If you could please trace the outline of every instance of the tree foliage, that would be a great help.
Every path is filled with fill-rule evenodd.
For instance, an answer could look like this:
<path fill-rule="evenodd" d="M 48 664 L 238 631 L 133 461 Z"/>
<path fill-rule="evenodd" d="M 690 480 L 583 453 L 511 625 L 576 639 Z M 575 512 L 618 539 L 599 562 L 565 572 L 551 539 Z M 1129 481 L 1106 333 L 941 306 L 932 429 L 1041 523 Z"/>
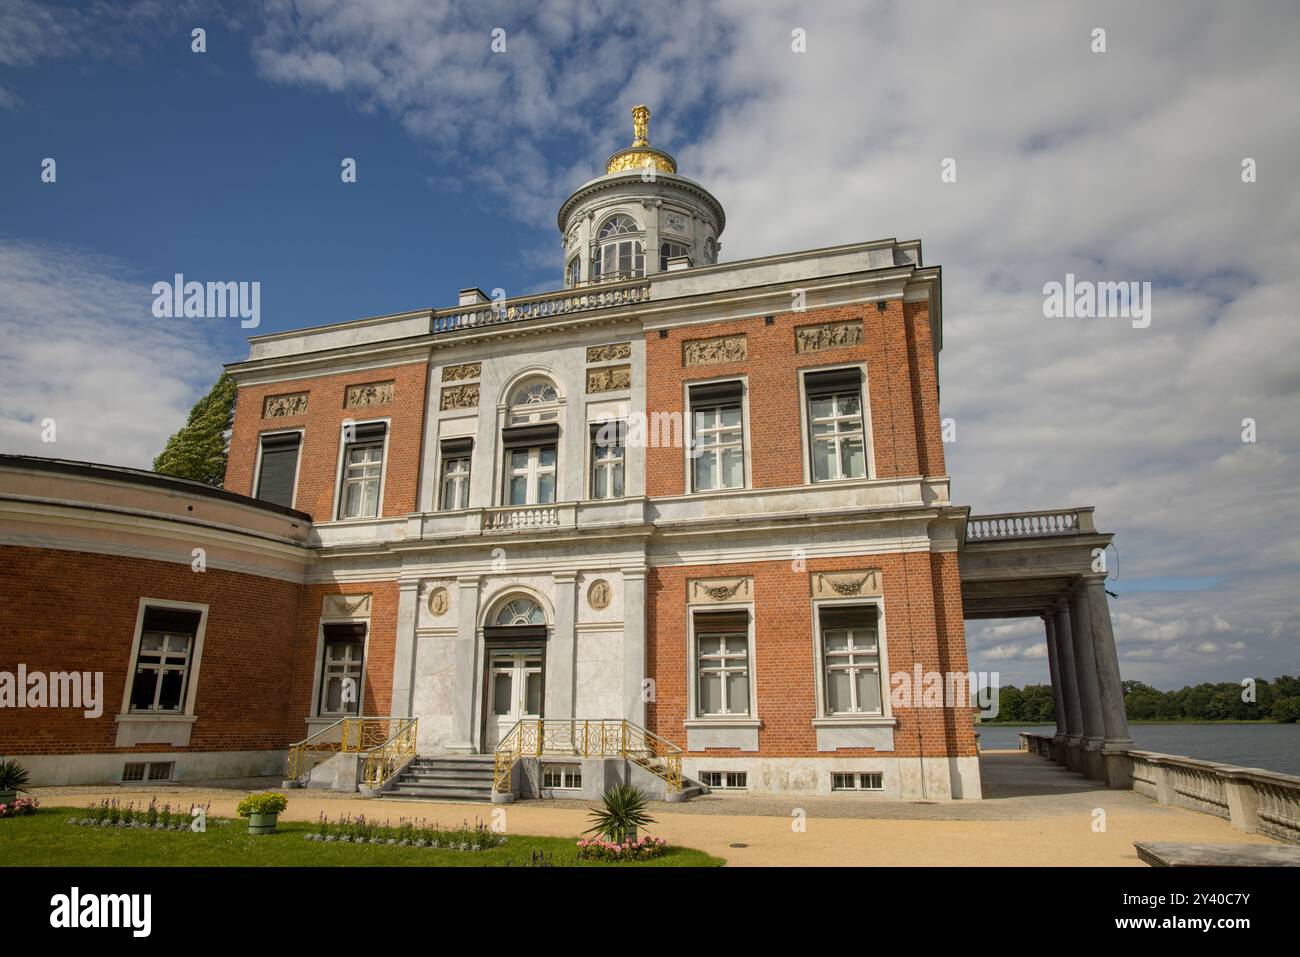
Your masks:
<path fill-rule="evenodd" d="M 184 426 L 170 437 L 165 447 L 154 461 L 153 468 L 156 473 L 194 480 L 218 487 L 223 485 L 227 457 L 229 431 L 233 422 L 236 393 L 234 382 L 224 371 L 207 394 L 194 405 Z"/>
<path fill-rule="evenodd" d="M 1123 681 L 1127 717 L 1131 720 L 1168 721 L 1189 720 L 1271 720 L 1284 723 L 1300 721 L 1300 678 L 1284 675 L 1270 681 L 1256 677 L 1253 701 L 1243 700 L 1243 685 L 1234 682 L 1207 683 L 1164 692 L 1138 681 Z M 1050 685 L 1029 685 L 1022 689 L 1006 685 L 999 689 L 999 709 L 995 721 L 1033 724 L 1055 722 L 1055 708 Z"/>

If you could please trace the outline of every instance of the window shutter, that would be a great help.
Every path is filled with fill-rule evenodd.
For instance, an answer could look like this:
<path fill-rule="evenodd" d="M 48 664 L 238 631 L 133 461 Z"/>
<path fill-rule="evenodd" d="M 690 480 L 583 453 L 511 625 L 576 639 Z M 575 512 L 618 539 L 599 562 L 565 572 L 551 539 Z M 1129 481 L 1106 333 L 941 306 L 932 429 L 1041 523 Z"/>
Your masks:
<path fill-rule="evenodd" d="M 808 396 L 836 392 L 848 392 L 860 390 L 862 377 L 860 368 L 840 368 L 822 371 L 809 371 L 805 373 L 805 388 Z"/>
<path fill-rule="evenodd" d="M 695 612 L 694 621 L 696 635 L 730 634 L 740 633 L 747 634 L 748 630 L 749 616 L 747 611 L 742 610 L 734 611 Z"/>
<path fill-rule="evenodd" d="M 743 393 L 743 384 L 741 380 L 703 384 L 690 386 L 690 398 L 692 405 L 710 405 L 732 403 L 740 404 Z"/>
<path fill-rule="evenodd" d="M 262 460 L 256 497 L 261 500 L 288 507 L 292 507 L 294 479 L 298 460 L 301 436 L 298 432 L 286 435 L 263 437 L 262 442 Z"/>
<path fill-rule="evenodd" d="M 822 629 L 875 629 L 877 621 L 877 608 L 873 605 L 832 605 L 821 607 L 819 614 Z"/>
<path fill-rule="evenodd" d="M 559 435 L 559 428 L 557 422 L 548 424 L 528 425 L 503 429 L 502 434 L 503 448 L 527 447 L 557 444 Z"/>
<path fill-rule="evenodd" d="M 366 625 L 362 623 L 328 623 L 323 626 L 325 643 L 349 643 L 359 641 L 364 641 L 366 633 Z"/>
<path fill-rule="evenodd" d="M 163 632 L 196 636 L 201 615 L 198 611 L 160 607 L 147 607 L 143 618 L 142 632 Z"/>
<path fill-rule="evenodd" d="M 466 438 L 446 439 L 441 442 L 441 450 L 443 459 L 463 457 L 471 454 L 473 441 L 471 438 L 465 437 Z"/>

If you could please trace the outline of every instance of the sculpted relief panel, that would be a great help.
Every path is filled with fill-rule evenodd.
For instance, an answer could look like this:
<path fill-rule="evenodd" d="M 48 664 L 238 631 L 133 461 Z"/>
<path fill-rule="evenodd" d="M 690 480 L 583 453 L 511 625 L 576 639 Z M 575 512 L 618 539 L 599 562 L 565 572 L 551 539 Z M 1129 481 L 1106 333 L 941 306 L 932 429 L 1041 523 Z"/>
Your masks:
<path fill-rule="evenodd" d="M 862 345 L 864 338 L 862 321 L 853 321 L 800 327 L 795 329 L 796 345 L 796 352 L 801 354 L 829 349 Z"/>
<path fill-rule="evenodd" d="M 588 364 L 622 360 L 630 358 L 631 354 L 631 342 L 625 342 L 599 346 L 588 347 L 586 351 L 586 360 Z"/>
<path fill-rule="evenodd" d="M 753 601 L 753 580 L 750 576 L 712 579 L 693 579 L 688 581 L 688 589 L 687 600 L 688 604 L 703 604 L 748 601 Z"/>
<path fill-rule="evenodd" d="M 440 407 L 442 411 L 461 409 L 476 408 L 479 403 L 479 384 L 469 384 L 450 388 L 444 388 L 441 393 Z"/>
<path fill-rule="evenodd" d="M 698 340 L 690 340 L 683 343 L 683 359 L 685 367 L 740 361 L 747 359 L 747 341 L 744 334 Z"/>
<path fill-rule="evenodd" d="M 481 373 L 481 362 L 471 362 L 462 364 L 443 367 L 442 373 L 442 381 L 449 382 L 478 379 Z"/>
<path fill-rule="evenodd" d="M 393 399 L 395 392 L 395 381 L 382 382 L 351 386 L 347 387 L 345 394 L 344 407 L 348 409 L 366 408 L 390 403 Z"/>
<path fill-rule="evenodd" d="M 587 393 L 596 393 L 631 389 L 631 367 L 624 365 L 587 370 Z"/>
<path fill-rule="evenodd" d="M 305 413 L 308 405 L 308 393 L 287 394 L 265 397 L 262 418 L 273 418 L 297 415 Z"/>
<path fill-rule="evenodd" d="M 827 599 L 882 595 L 881 573 L 879 569 L 861 569 L 852 571 L 828 573 L 814 573 L 810 574 L 811 596 L 816 599 Z"/>

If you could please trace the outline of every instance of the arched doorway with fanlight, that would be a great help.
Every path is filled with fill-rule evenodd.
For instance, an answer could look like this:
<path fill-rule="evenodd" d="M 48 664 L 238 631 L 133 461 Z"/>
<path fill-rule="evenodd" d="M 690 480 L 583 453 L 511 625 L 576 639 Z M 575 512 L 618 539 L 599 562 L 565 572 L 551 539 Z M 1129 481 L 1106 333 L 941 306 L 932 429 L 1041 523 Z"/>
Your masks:
<path fill-rule="evenodd" d="M 485 674 L 483 752 L 491 752 L 519 720 L 541 718 L 543 714 L 546 648 L 548 629 L 547 615 L 538 599 L 525 593 L 515 593 L 506 596 L 492 606 L 484 625 L 484 668 Z"/>

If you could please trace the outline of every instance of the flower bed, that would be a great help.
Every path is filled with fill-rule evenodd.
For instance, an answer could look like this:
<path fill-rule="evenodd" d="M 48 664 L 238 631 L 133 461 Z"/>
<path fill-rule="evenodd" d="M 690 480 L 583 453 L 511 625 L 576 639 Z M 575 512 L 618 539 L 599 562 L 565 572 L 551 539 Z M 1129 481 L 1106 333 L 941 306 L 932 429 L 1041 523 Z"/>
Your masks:
<path fill-rule="evenodd" d="M 39 805 L 38 800 L 33 798 L 18 798 L 7 804 L 0 804 L 0 818 L 14 817 L 34 814 Z"/>
<path fill-rule="evenodd" d="M 466 851 L 481 851 L 506 844 L 505 836 L 493 832 L 479 820 L 473 827 L 465 820 L 459 828 L 444 828 L 436 823 L 430 824 L 422 818 L 417 820 L 401 818 L 395 826 L 387 820 L 381 824 L 362 815 L 355 817 L 347 815 L 332 823 L 323 812 L 316 829 L 304 836 L 309 841 L 349 844 L 373 844 L 407 847 L 424 847 Z"/>
<path fill-rule="evenodd" d="M 644 836 L 638 840 L 619 843 L 601 839 L 582 839 L 577 842 L 577 859 L 593 861 L 634 861 L 647 860 L 661 855 L 668 849 L 665 839 Z"/>
<path fill-rule="evenodd" d="M 67 822 L 74 825 L 85 826 L 184 831 L 191 830 L 194 809 L 202 808 L 205 820 L 211 805 L 191 805 L 187 811 L 178 806 L 174 810 L 168 802 L 159 807 L 155 797 L 146 806 L 138 809 L 132 801 L 122 807 L 117 800 L 105 799 L 98 804 L 90 805 L 83 817 L 69 818 Z"/>

